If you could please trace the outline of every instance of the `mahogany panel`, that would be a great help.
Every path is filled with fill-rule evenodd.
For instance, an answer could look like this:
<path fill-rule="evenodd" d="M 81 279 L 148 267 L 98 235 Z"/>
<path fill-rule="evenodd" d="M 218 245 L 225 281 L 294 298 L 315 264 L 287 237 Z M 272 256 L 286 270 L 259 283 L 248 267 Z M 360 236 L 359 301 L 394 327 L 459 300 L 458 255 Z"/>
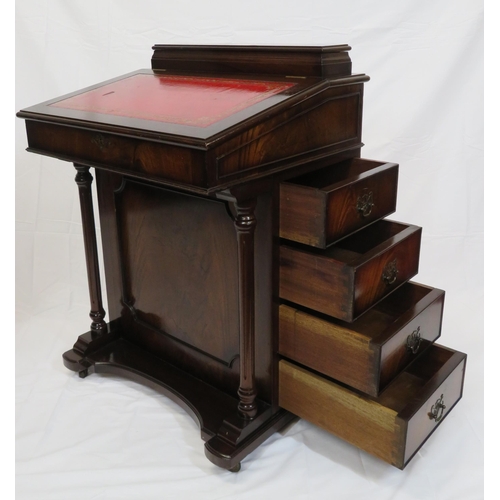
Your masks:
<path fill-rule="evenodd" d="M 158 187 L 127 180 L 116 195 L 117 215 L 119 223 L 125 280 L 124 301 L 145 322 L 229 365 L 239 353 L 238 328 L 238 288 L 237 253 L 235 232 L 224 203 L 175 193 Z"/>

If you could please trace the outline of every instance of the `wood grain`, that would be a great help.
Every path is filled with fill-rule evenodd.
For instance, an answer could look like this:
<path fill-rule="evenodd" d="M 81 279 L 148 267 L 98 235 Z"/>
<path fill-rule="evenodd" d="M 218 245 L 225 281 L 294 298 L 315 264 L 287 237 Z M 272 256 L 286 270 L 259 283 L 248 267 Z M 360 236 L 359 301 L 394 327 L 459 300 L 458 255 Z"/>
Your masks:
<path fill-rule="evenodd" d="M 437 422 L 429 418 L 428 414 L 435 401 L 436 395 L 444 394 L 450 411 L 461 397 L 466 355 L 435 344 L 428 349 L 419 359 L 419 363 L 412 365 L 394 380 L 380 396 L 375 398 L 355 392 L 313 372 L 285 360 L 280 361 L 280 406 L 315 424 L 373 455 L 399 468 L 403 469 L 429 436 L 441 423 L 448 412 Z"/>
<path fill-rule="evenodd" d="M 169 73 L 186 72 L 205 72 L 211 74 L 253 74 L 311 76 L 322 77 L 343 76 L 351 74 L 351 61 L 347 52 L 352 48 L 345 44 L 324 47 L 304 46 L 277 47 L 273 46 L 228 46 L 214 45 L 204 46 L 166 45 L 158 44 L 153 46 L 152 68 L 158 71 L 164 71 Z"/>
<path fill-rule="evenodd" d="M 444 291 L 409 282 L 405 284 L 376 305 L 356 321 L 348 323 L 289 304 L 281 304 L 280 309 L 280 354 L 288 358 L 372 396 L 377 396 L 397 374 L 426 349 L 440 336 L 444 298 Z M 418 330 L 419 346 L 412 352 L 407 345 L 408 337 Z"/>
<path fill-rule="evenodd" d="M 280 195 L 280 237 L 308 245 L 323 249 L 344 237 L 395 211 L 397 194 L 398 165 L 356 158 L 340 162 L 281 184 Z M 360 209 L 363 196 L 369 197 L 370 203 L 364 211 Z"/>
<path fill-rule="evenodd" d="M 413 277 L 418 271 L 421 234 L 421 228 L 384 220 L 375 223 L 323 251 L 296 245 L 282 244 L 280 256 L 280 297 L 311 309 L 345 321 L 353 321 L 372 306 L 399 286 Z M 397 262 L 397 274 L 393 282 L 388 284 L 383 280 L 384 271 L 392 262 Z"/>

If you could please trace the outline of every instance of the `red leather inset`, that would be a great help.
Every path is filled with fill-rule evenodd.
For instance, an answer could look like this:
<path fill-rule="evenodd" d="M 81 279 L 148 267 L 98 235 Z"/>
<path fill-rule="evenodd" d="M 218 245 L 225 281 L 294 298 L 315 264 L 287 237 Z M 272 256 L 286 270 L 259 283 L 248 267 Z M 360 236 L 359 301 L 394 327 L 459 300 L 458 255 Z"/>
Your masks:
<path fill-rule="evenodd" d="M 107 114 L 200 127 L 206 127 L 237 112 L 291 87 L 295 83 L 244 80 L 187 76 L 165 76 L 138 74 L 52 104 L 52 106 L 95 113 Z"/>

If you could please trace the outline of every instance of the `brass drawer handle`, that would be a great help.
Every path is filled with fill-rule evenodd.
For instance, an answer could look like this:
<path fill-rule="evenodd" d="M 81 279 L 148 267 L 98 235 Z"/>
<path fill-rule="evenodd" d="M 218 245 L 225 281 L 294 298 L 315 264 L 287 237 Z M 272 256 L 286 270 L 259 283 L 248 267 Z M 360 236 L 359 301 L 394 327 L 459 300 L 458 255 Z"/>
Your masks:
<path fill-rule="evenodd" d="M 373 191 L 369 191 L 365 192 L 358 197 L 356 207 L 358 212 L 360 216 L 364 217 L 368 217 L 371 213 L 374 205 L 373 198 Z"/>
<path fill-rule="evenodd" d="M 104 151 L 108 149 L 112 144 L 111 140 L 99 133 L 96 133 L 91 139 L 91 143 L 92 143 L 98 147 L 101 151 Z"/>
<path fill-rule="evenodd" d="M 443 417 L 446 406 L 444 405 L 443 394 L 440 397 L 432 407 L 430 413 L 428 414 L 430 419 L 439 422 Z"/>
<path fill-rule="evenodd" d="M 396 281 L 398 273 L 399 272 L 397 268 L 397 258 L 392 261 L 387 263 L 383 271 L 382 276 L 382 280 L 387 284 L 385 285 L 390 285 L 394 283 Z"/>
<path fill-rule="evenodd" d="M 408 350 L 414 354 L 418 352 L 421 342 L 420 326 L 415 330 L 409 335 L 408 334 L 406 345 Z"/>

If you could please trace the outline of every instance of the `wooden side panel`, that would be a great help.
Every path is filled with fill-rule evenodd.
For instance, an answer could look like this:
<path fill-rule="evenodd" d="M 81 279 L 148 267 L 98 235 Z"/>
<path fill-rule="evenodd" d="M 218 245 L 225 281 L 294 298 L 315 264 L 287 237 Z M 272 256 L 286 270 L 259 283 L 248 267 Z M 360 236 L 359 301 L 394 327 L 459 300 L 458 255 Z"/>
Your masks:
<path fill-rule="evenodd" d="M 243 176 L 272 170 L 288 164 L 317 156 L 330 154 L 360 144 L 361 138 L 362 95 L 362 84 L 327 88 L 284 111 L 236 136 L 215 149 L 217 179 L 220 184 Z"/>
<path fill-rule="evenodd" d="M 320 311 L 341 319 L 350 319 L 352 315 L 353 290 L 352 277 L 352 269 L 348 266 L 335 261 L 328 260 L 321 255 L 296 250 L 282 244 L 280 251 L 280 297 L 304 306 L 314 310 Z"/>
<path fill-rule="evenodd" d="M 326 206 L 324 193 L 318 190 L 312 189 L 305 189 L 300 186 L 288 183 L 280 183 L 280 237 L 291 240 L 318 247 L 323 247 L 325 243 Z"/>
<path fill-rule="evenodd" d="M 196 348 L 228 364 L 239 354 L 238 325 L 238 285 L 236 239 L 233 224 L 227 214 L 224 203 L 177 194 L 158 187 L 127 181 L 121 192 L 117 194 L 117 204 L 124 264 L 125 302 L 133 308 L 143 321 Z"/>
<path fill-rule="evenodd" d="M 280 406 L 358 447 L 390 463 L 394 462 L 397 445 L 399 428 L 396 422 L 396 412 L 369 399 L 363 398 L 344 388 L 289 362 L 282 360 L 280 364 Z"/>
<path fill-rule="evenodd" d="M 378 358 L 372 347 L 368 338 L 329 321 L 303 312 L 283 304 L 280 307 L 280 354 L 322 373 L 367 393 L 377 393 L 377 386 Z"/>

